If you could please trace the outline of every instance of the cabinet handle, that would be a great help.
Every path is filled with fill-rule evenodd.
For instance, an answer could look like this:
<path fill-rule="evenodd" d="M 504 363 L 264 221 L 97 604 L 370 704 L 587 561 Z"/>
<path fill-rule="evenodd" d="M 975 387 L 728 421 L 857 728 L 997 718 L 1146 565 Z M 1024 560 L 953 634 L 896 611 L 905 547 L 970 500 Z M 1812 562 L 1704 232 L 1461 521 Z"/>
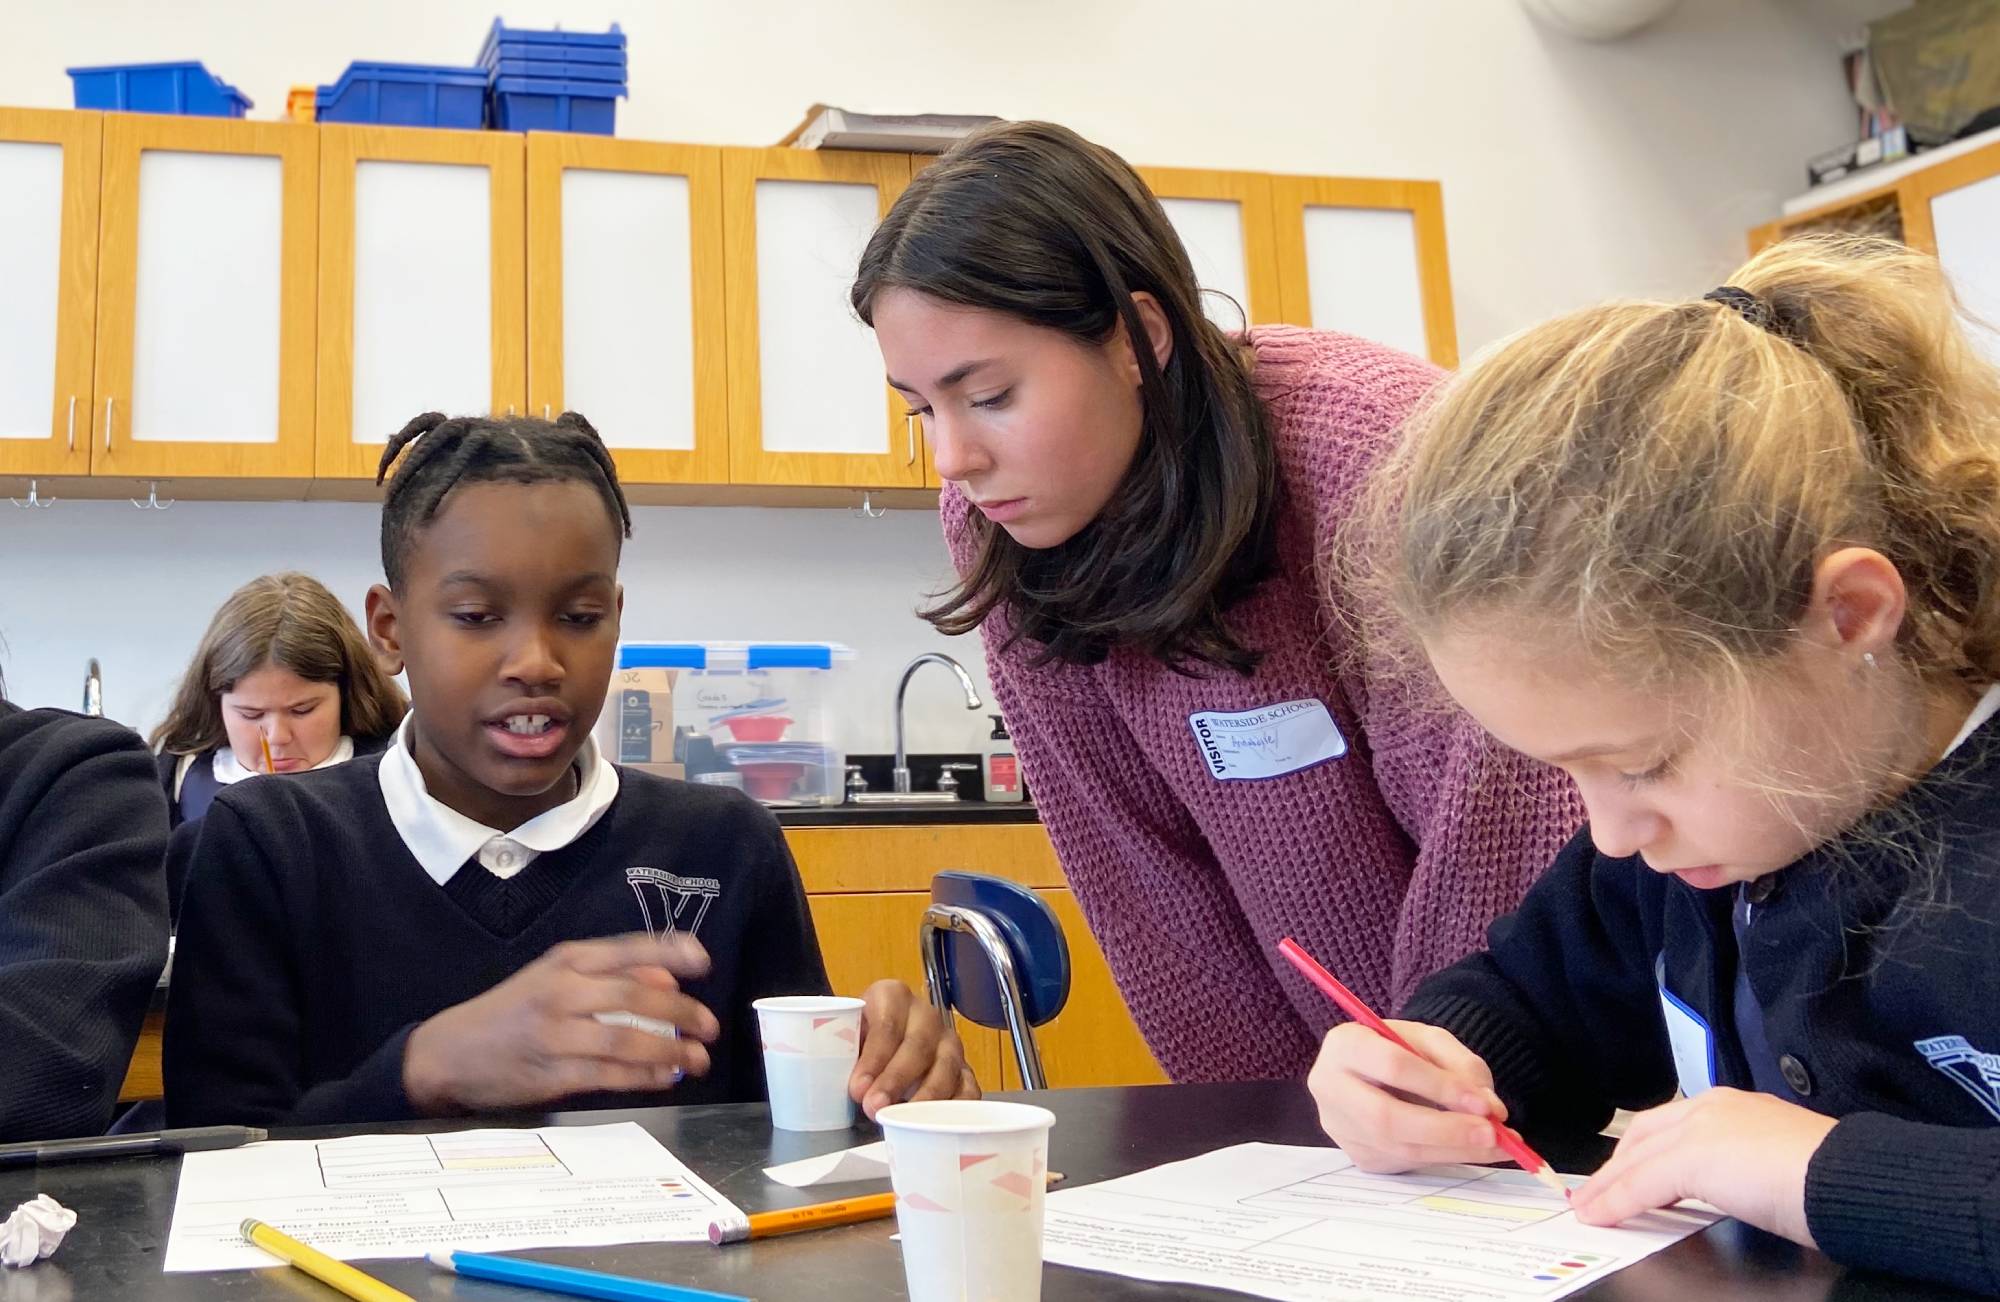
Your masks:
<path fill-rule="evenodd" d="M 506 410 L 506 417 L 511 420 L 516 416 L 516 410 L 513 405 L 509 405 Z"/>
<path fill-rule="evenodd" d="M 918 417 L 912 413 L 906 417 L 906 434 L 908 446 L 906 465 L 914 465 L 917 458 L 917 438 L 916 429 Z"/>
<path fill-rule="evenodd" d="M 69 398 L 67 418 L 67 451 L 73 453 L 75 450 L 75 431 L 76 397 L 73 393 Z"/>
<path fill-rule="evenodd" d="M 105 441 L 105 449 L 108 453 L 112 448 L 113 414 L 113 408 L 114 398 L 108 396 L 105 405 L 106 434 Z"/>
<path fill-rule="evenodd" d="M 552 405 L 548 403 L 544 403 L 544 420 L 548 421 L 552 419 Z"/>

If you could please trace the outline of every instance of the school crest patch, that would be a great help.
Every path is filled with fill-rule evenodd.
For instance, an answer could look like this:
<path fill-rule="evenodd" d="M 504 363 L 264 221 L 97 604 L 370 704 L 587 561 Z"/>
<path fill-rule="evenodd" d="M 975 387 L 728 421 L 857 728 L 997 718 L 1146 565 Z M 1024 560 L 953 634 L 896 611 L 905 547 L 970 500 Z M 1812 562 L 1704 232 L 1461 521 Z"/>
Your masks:
<path fill-rule="evenodd" d="M 677 932 L 698 937 L 700 927 L 709 909 L 722 892 L 719 880 L 703 877 L 686 877 L 650 867 L 637 866 L 626 869 L 627 879 L 637 898 L 647 932 L 654 937 Z"/>
<path fill-rule="evenodd" d="M 1965 1037 L 1953 1035 L 1914 1041 L 1914 1046 L 1932 1066 L 1952 1079 L 1970 1094 L 1995 1120 L 2000 1120 L 2000 1055 L 1976 1050 Z"/>

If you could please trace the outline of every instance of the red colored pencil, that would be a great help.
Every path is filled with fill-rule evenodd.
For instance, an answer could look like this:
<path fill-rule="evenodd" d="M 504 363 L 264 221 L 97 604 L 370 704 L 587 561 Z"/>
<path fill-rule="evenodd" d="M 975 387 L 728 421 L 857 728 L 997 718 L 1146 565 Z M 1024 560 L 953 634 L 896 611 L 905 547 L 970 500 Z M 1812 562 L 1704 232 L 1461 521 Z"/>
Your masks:
<path fill-rule="evenodd" d="M 1277 949 L 1296 969 L 1324 993 L 1351 1019 L 1419 1057 L 1424 1057 L 1359 998 L 1292 939 L 1287 936 L 1278 943 Z M 1567 1199 L 1570 1191 L 1548 1162 L 1527 1145 L 1520 1135 L 1496 1118 L 1489 1117 L 1499 1147 L 1528 1173 Z"/>

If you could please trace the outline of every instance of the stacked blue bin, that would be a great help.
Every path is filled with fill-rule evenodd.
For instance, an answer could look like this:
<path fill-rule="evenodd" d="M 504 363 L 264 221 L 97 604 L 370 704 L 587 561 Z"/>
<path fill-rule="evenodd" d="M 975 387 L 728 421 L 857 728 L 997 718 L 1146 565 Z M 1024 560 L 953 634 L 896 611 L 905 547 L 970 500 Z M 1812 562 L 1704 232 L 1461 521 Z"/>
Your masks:
<path fill-rule="evenodd" d="M 616 100 L 627 95 L 626 36 L 615 23 L 607 33 L 579 33 L 556 30 L 507 28 L 496 18 L 477 59 L 490 81 L 490 125 L 501 130 L 552 130 L 614 135 Z"/>
<path fill-rule="evenodd" d="M 482 68 L 356 61 L 350 65 L 335 84 L 318 86 L 315 98 L 317 121 L 324 123 L 353 123 L 445 128 L 479 129 L 484 126 L 488 76 Z"/>
<path fill-rule="evenodd" d="M 74 107 L 82 109 L 241 118 L 254 103 L 235 87 L 214 76 L 198 61 L 75 67 L 66 69 L 73 82 Z"/>

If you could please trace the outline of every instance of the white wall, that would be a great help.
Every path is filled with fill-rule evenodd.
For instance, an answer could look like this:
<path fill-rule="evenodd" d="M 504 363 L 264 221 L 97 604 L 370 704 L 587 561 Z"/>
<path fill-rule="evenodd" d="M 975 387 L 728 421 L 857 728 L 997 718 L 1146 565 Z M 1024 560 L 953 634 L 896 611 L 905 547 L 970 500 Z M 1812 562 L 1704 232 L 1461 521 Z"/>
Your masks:
<path fill-rule="evenodd" d="M 618 0 L 570 3 L 504 4 L 511 25 L 623 26 L 630 38 L 632 97 L 621 109 L 620 134 L 699 143 L 773 143 L 817 100 L 857 108 L 981 112 L 1062 120 L 1143 164 L 1442 179 L 1461 342 L 1468 351 L 1538 318 L 1610 294 L 1699 292 L 1740 259 L 1744 232 L 1801 187 L 1804 158 L 1852 134 L 1836 53 L 1845 25 L 1895 5 L 1891 0 L 1689 0 L 1659 27 L 1616 45 L 1583 45 L 1540 30 L 1509 0 L 1265 0 L 1225 11 L 1206 0 L 1014 0 L 976 5 L 939 0 Z M 242 578 L 287 564 L 321 573 L 353 602 L 374 574 L 373 512 L 351 505 L 183 505 L 163 515 L 68 501 L 45 513 L 0 509 L 0 616 L 11 692 L 28 703 L 72 703 L 89 653 L 106 661 L 110 712 L 147 725 L 212 606 Z M 854 749 L 882 748 L 894 671 L 912 654 L 942 643 L 908 613 L 946 564 L 933 521 L 905 513 L 865 522 L 841 512 L 644 510 L 625 567 L 634 627 L 685 636 L 834 636 L 865 653 Z M 67 106 L 66 65 L 200 57 L 275 117 L 291 84 L 334 80 L 349 59 L 461 63 L 474 57 L 495 0 L 371 0 L 283 5 L 240 1 L 79 0 L 21 8 L 0 45 L 0 102 Z M 938 676 L 916 693 L 913 745 L 970 749 L 982 734 Z"/>
<path fill-rule="evenodd" d="M 366 589 L 380 578 L 377 507 L 350 503 L 179 503 L 165 511 L 138 511 L 126 502 L 60 502 L 47 510 L 18 510 L 0 503 L 0 619 L 8 697 L 19 702 L 78 708 L 87 658 L 103 662 L 107 714 L 145 727 L 158 720 L 208 618 L 229 592 L 257 573 L 295 567 L 317 574 L 359 617 Z M 924 649 L 946 650 L 983 674 L 977 638 L 945 640 L 911 615 L 921 596 L 949 576 L 934 514 L 909 510 L 865 520 L 844 511 L 638 507 L 622 570 L 627 637 L 667 639 L 737 638 L 839 641 L 860 652 L 845 724 L 850 751 L 890 749 L 890 708 L 897 675 L 909 657 Z M 927 667 L 910 686 L 911 745 L 918 749 L 976 749 L 984 717 L 966 711 L 962 691 L 947 672 Z"/>

